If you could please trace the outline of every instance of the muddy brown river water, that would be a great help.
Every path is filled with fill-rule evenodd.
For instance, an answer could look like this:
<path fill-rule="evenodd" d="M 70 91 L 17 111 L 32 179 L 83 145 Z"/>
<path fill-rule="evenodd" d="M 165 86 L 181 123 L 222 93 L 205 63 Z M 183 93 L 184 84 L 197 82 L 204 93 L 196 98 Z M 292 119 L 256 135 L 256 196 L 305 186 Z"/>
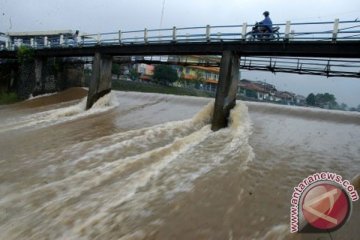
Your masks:
<path fill-rule="evenodd" d="M 169 239 L 360 239 L 360 201 L 354 202 L 350 219 L 342 228 L 330 234 L 291 234 L 289 230 L 290 204 L 293 188 L 307 176 L 316 172 L 328 171 L 337 173 L 350 180 L 360 173 L 360 114 L 282 106 L 260 103 L 238 102 L 230 117 L 230 126 L 217 132 L 211 132 L 209 123 L 212 112 L 212 99 L 169 95 L 123 92 L 115 91 L 99 100 L 91 110 L 84 112 L 86 89 L 74 88 L 61 93 L 42 97 L 7 106 L 0 106 L 0 239 Z"/>

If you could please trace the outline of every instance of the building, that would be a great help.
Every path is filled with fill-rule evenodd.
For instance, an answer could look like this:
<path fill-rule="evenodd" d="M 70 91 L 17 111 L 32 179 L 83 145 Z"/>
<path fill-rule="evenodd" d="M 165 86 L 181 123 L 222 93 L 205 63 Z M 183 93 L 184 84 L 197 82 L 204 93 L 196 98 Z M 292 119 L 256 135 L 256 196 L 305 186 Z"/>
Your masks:
<path fill-rule="evenodd" d="M 240 92 L 240 97 L 247 100 L 253 100 L 260 101 L 273 102 L 281 104 L 292 105 L 298 105 L 302 106 L 305 105 L 306 99 L 304 96 L 294 94 L 294 93 L 286 91 L 278 91 L 275 86 L 264 82 L 256 81 L 252 81 L 243 79 L 239 82 Z"/>
<path fill-rule="evenodd" d="M 258 81 L 256 82 L 243 79 L 239 83 L 240 90 L 240 94 L 239 95 L 246 98 L 252 98 L 256 100 L 263 101 L 278 101 L 281 99 L 277 99 L 276 96 L 277 90 L 274 85 L 269 84 L 264 82 L 260 82 Z"/>
<path fill-rule="evenodd" d="M 293 93 L 285 91 L 284 92 L 280 91 L 279 91 L 275 94 L 278 101 L 277 102 L 288 105 L 295 105 L 296 101 L 295 100 L 295 96 L 297 96 Z"/>
<path fill-rule="evenodd" d="M 40 48 L 43 47 L 49 47 L 58 45 L 63 44 L 68 45 L 73 43 L 75 31 L 69 30 L 56 30 L 52 31 L 44 31 L 22 32 L 11 32 L 7 33 L 9 40 L 10 45 L 16 47 L 23 45 Z"/>
<path fill-rule="evenodd" d="M 7 42 L 9 41 L 8 36 L 4 33 L 0 32 L 0 50 L 3 50 L 5 48 L 6 44 L 6 42 Z"/>
<path fill-rule="evenodd" d="M 173 64 L 173 68 L 175 68 L 179 77 L 179 81 L 173 84 L 176 86 L 183 87 L 192 87 L 207 91 L 216 92 L 218 82 L 219 78 L 220 68 L 216 66 L 220 61 L 220 57 L 216 56 L 205 57 L 193 55 L 191 56 L 169 56 L 166 61 Z M 286 91 L 278 91 L 274 85 L 260 81 L 252 81 L 243 79 L 239 81 L 238 88 L 238 96 L 242 99 L 268 102 L 272 102 L 289 105 L 305 105 L 306 99 L 304 96 L 294 94 L 294 93 Z M 146 81 L 151 81 L 154 73 L 154 66 L 142 63 L 137 65 L 137 70 L 140 75 L 140 79 Z"/>
<path fill-rule="evenodd" d="M 141 63 L 136 65 L 136 69 L 139 74 L 139 79 L 143 81 L 151 81 L 154 74 L 154 65 L 144 64 L 145 63 Z"/>
<path fill-rule="evenodd" d="M 211 62 L 220 61 L 220 57 L 211 57 L 214 58 L 199 56 L 192 55 L 190 56 L 164 56 L 160 59 L 150 57 L 150 60 L 163 61 L 169 63 L 173 63 L 172 67 L 178 72 L 179 81 L 173 84 L 176 86 L 183 87 L 193 87 L 207 91 L 215 92 L 216 90 L 219 77 L 219 67 L 209 66 L 205 66 Z M 154 66 L 149 64 L 139 63 L 135 67 L 139 75 L 139 79 L 145 81 L 151 81 L 154 71 Z"/>
<path fill-rule="evenodd" d="M 178 85 L 186 87 L 190 86 L 207 91 L 216 92 L 219 76 L 220 68 L 215 65 L 222 59 L 218 56 L 205 56 L 191 55 L 189 56 L 173 56 L 169 57 L 169 61 L 176 63 L 180 63 L 176 67 L 180 81 L 179 81 Z"/>
<path fill-rule="evenodd" d="M 196 88 L 205 90 L 210 91 L 216 91 L 216 89 L 219 77 L 219 68 L 217 67 L 213 67 L 193 66 L 176 66 L 177 70 L 180 81 L 184 86 L 193 86 Z"/>
<path fill-rule="evenodd" d="M 301 95 L 296 95 L 295 98 L 296 105 L 303 106 L 307 105 L 306 104 L 306 97 Z"/>

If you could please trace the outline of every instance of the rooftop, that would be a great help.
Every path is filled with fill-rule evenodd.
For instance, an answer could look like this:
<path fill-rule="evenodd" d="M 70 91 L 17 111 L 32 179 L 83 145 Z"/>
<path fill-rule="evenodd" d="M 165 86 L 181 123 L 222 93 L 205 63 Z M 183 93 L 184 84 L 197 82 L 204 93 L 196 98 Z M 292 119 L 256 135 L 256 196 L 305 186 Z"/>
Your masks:
<path fill-rule="evenodd" d="M 50 31 L 41 31 L 23 32 L 8 32 L 7 35 L 11 37 L 21 37 L 38 36 L 44 36 L 63 35 L 70 35 L 74 34 L 74 31 L 72 30 L 54 30 Z"/>

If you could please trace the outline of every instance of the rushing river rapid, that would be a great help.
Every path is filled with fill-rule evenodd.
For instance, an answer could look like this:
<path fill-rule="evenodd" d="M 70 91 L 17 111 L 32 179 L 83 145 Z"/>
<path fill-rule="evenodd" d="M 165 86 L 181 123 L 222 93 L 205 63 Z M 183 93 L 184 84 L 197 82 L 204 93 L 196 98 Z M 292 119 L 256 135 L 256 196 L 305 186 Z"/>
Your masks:
<path fill-rule="evenodd" d="M 291 234 L 289 230 L 290 206 L 291 196 L 295 186 L 310 174 L 323 171 L 335 172 L 350 180 L 360 173 L 360 114 L 244 102 L 239 101 L 231 113 L 229 127 L 216 132 L 211 131 L 210 124 L 213 108 L 213 99 L 180 96 L 113 91 L 99 100 L 89 111 L 85 111 L 86 89 L 74 88 L 60 93 L 44 96 L 8 106 L 0 106 L 0 239 L 8 240 L 29 239 L 119 239 L 123 240 L 158 239 L 327 239 L 360 239 L 360 201 L 354 202 L 350 219 L 341 229 L 330 234 Z"/>

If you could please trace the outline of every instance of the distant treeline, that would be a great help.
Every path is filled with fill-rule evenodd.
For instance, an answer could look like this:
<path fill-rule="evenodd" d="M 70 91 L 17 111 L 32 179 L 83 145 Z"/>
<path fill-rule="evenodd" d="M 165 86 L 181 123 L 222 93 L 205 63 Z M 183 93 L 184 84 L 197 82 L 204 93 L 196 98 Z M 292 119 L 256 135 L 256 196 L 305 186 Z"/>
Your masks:
<path fill-rule="evenodd" d="M 354 107 L 349 108 L 344 102 L 340 104 L 336 101 L 336 97 L 332 94 L 328 93 L 317 93 L 316 95 L 313 93 L 311 93 L 307 96 L 306 101 L 307 105 L 312 106 L 329 109 L 335 109 L 349 111 L 359 111 L 360 113 L 360 103 L 356 108 Z"/>

